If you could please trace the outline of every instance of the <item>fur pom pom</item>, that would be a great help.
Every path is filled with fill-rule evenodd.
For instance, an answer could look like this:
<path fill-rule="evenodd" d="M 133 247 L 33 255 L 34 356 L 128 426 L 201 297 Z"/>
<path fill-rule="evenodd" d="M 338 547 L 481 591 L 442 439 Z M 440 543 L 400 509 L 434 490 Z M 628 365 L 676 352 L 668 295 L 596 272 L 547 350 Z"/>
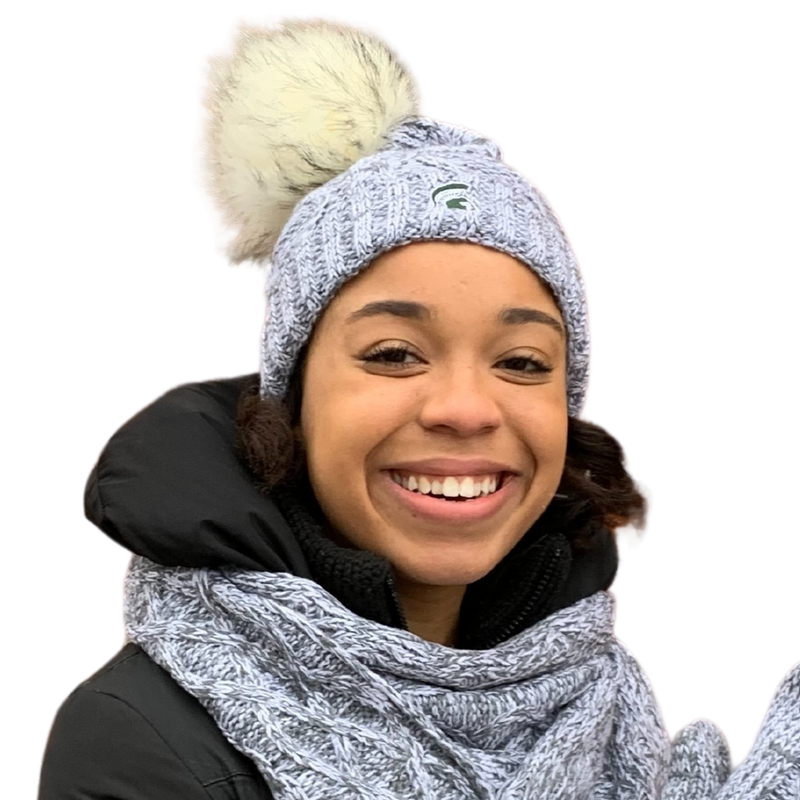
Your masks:
<path fill-rule="evenodd" d="M 210 115 L 208 135 L 208 159 L 211 170 L 211 190 L 229 222 L 239 230 L 228 252 L 234 264 L 249 259 L 259 261 L 269 257 L 280 232 L 296 204 L 304 195 L 347 169 L 360 158 L 377 152 L 386 142 L 391 130 L 406 119 L 417 115 L 417 91 L 412 80 L 383 41 L 361 31 L 322 21 L 291 21 L 272 31 L 242 26 L 232 58 L 212 59 L 212 82 L 205 102 Z"/>

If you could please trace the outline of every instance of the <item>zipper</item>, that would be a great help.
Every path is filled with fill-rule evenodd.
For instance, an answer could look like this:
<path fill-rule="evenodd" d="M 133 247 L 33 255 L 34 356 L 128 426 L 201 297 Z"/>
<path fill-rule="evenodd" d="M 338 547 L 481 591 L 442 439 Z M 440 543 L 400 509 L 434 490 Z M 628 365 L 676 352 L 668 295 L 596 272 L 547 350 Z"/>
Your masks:
<path fill-rule="evenodd" d="M 540 600 L 545 589 L 552 588 L 557 569 L 562 559 L 563 551 L 560 546 L 551 553 L 539 581 L 536 589 L 528 599 L 523 608 L 510 623 L 506 624 L 489 642 L 483 649 L 492 649 L 515 633 L 534 607 Z"/>

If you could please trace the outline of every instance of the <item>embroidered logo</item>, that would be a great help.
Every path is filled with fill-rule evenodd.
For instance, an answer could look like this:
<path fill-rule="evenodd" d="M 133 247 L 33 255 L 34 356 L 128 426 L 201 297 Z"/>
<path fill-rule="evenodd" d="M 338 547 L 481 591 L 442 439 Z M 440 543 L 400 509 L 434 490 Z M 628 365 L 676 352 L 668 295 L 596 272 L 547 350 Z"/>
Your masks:
<path fill-rule="evenodd" d="M 470 187 L 464 183 L 448 183 L 435 189 L 432 194 L 432 200 L 437 203 L 444 204 L 447 208 L 465 210 L 469 207 L 469 202 L 466 193 Z"/>

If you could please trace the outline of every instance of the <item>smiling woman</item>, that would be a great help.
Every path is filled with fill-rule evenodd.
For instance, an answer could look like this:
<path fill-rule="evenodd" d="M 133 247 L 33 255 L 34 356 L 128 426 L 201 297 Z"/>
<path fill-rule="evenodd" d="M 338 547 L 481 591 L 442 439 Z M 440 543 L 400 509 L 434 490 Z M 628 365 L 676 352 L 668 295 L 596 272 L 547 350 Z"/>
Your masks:
<path fill-rule="evenodd" d="M 568 240 L 541 194 L 501 160 L 498 146 L 475 133 L 418 116 L 413 82 L 385 45 L 364 33 L 324 23 L 292 23 L 277 31 L 244 30 L 233 59 L 220 62 L 209 99 L 211 163 L 217 198 L 238 231 L 231 258 L 271 261 L 260 375 L 177 388 L 143 411 L 112 437 L 87 486 L 86 511 L 97 525 L 136 554 L 126 582 L 125 611 L 129 644 L 64 703 L 53 727 L 42 773 L 41 799 L 101 797 L 119 800 L 227 798 L 410 800 L 579 800 L 787 800 L 800 796 L 800 669 L 781 686 L 753 753 L 732 775 L 725 742 L 711 723 L 694 723 L 670 745 L 644 675 L 613 633 L 612 583 L 617 567 L 615 528 L 644 520 L 644 501 L 626 471 L 620 446 L 606 431 L 579 418 L 587 383 L 588 339 L 584 289 Z"/>
<path fill-rule="evenodd" d="M 328 524 L 355 546 L 384 556 L 392 563 L 409 629 L 433 641 L 454 644 L 460 606 L 467 585 L 487 575 L 513 548 L 554 498 L 564 467 L 567 428 L 566 341 L 545 324 L 497 325 L 503 307 L 519 302 L 559 320 L 561 315 L 552 297 L 532 271 L 504 253 L 477 244 L 446 242 L 417 242 L 384 254 L 339 292 L 323 314 L 311 340 L 304 379 L 301 434 L 305 442 L 310 483 Z M 514 476 L 495 496 L 481 502 L 492 510 L 469 518 L 463 509 L 441 500 L 414 497 L 391 480 L 391 471 L 401 465 L 419 475 L 483 477 L 489 471 Z M 409 297 L 434 311 L 427 322 L 383 314 L 352 321 L 351 316 L 376 296 Z M 414 363 L 398 366 L 374 361 L 376 346 L 401 340 L 414 355 Z M 546 363 L 550 372 L 527 374 L 506 362 L 533 356 Z M 448 470 L 412 466 L 412 462 L 439 458 L 455 462 Z M 472 468 L 466 463 L 479 458 L 498 462 L 503 469 Z"/>
<path fill-rule="evenodd" d="M 530 270 L 510 256 L 473 243 L 425 242 L 407 245 L 378 257 L 370 268 L 342 289 L 325 311 L 311 339 L 304 371 L 301 425 L 311 486 L 328 523 L 355 546 L 380 554 L 392 563 L 404 605 L 448 607 L 451 616 L 438 636 L 427 636 L 453 645 L 460 606 L 466 586 L 485 576 L 519 541 L 553 498 L 563 473 L 567 433 L 566 348 L 559 310 L 550 292 Z M 407 610 L 410 629 L 426 623 Z"/>

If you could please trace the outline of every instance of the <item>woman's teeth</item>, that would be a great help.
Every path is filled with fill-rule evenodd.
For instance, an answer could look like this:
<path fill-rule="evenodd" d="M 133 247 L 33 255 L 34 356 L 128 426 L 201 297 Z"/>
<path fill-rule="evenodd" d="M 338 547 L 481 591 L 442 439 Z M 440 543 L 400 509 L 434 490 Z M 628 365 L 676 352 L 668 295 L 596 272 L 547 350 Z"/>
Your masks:
<path fill-rule="evenodd" d="M 486 496 L 495 492 L 501 483 L 501 475 L 456 477 L 447 476 L 401 475 L 392 471 L 391 476 L 393 481 L 409 491 L 448 498 L 464 498 L 468 499 Z"/>

